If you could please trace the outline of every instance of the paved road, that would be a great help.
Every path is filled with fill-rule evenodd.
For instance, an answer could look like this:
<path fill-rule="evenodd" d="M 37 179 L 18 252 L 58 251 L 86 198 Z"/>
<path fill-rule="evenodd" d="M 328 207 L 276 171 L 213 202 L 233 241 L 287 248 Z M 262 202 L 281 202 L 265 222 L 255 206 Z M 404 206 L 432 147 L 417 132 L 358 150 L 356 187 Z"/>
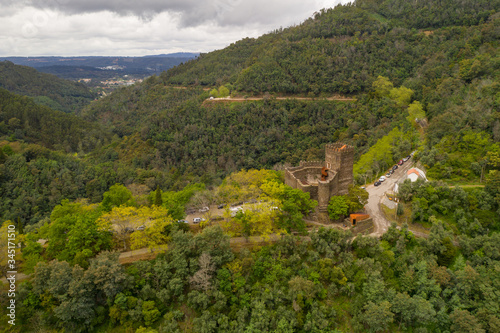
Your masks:
<path fill-rule="evenodd" d="M 368 202 L 365 206 L 368 214 L 373 218 L 374 224 L 374 231 L 371 235 L 378 237 L 382 236 L 387 231 L 390 226 L 390 222 L 385 217 L 380 207 L 380 203 L 382 200 L 385 192 L 393 189 L 393 185 L 400 179 L 406 176 L 406 172 L 412 167 L 413 161 L 410 159 L 396 170 L 394 174 L 380 185 L 376 187 L 372 184 L 366 186 L 369 196 Z"/>

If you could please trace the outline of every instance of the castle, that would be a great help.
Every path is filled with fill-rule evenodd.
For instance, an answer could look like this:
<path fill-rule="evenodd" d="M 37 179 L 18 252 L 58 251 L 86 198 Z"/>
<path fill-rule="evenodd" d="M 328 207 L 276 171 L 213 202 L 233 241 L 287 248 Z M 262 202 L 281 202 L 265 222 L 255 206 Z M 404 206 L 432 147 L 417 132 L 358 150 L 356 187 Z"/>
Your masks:
<path fill-rule="evenodd" d="M 318 208 L 319 212 L 326 212 L 329 201 L 332 196 L 347 194 L 349 185 L 353 184 L 353 169 L 354 151 L 353 147 L 340 143 L 335 143 L 325 145 L 325 161 L 315 161 L 311 162 L 301 161 L 298 167 L 285 168 L 285 184 L 309 193 L 311 198 L 318 201 Z"/>

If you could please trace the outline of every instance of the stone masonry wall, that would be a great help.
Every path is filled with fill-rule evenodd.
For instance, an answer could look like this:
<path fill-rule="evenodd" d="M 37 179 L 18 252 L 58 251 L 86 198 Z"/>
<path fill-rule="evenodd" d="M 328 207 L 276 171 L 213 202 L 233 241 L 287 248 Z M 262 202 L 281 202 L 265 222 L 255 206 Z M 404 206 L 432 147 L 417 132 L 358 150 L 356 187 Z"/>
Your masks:
<path fill-rule="evenodd" d="M 325 162 L 315 161 L 309 162 L 301 161 L 298 167 L 287 168 L 285 174 L 285 183 L 294 188 L 310 193 L 311 198 L 318 201 L 318 210 L 325 212 L 329 201 L 332 196 L 347 194 L 349 185 L 353 183 L 353 173 L 354 151 L 353 147 L 340 143 L 334 143 L 325 145 Z M 307 179 L 318 179 L 321 173 L 321 169 L 324 165 L 327 167 L 329 175 L 325 181 L 318 180 L 318 183 L 308 184 Z"/>

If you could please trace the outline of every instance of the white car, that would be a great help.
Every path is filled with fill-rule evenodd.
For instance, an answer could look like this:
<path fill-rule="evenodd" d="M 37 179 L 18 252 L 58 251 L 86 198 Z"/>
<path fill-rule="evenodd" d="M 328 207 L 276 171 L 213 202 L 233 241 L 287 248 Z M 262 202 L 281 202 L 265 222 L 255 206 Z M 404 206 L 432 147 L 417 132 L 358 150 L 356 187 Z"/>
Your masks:
<path fill-rule="evenodd" d="M 197 224 L 203 221 L 205 221 L 205 219 L 203 218 L 194 218 L 193 221 L 194 224 Z"/>
<path fill-rule="evenodd" d="M 202 208 L 198 211 L 201 212 L 208 212 L 209 211 L 209 207 L 206 207 L 206 206 Z"/>
<path fill-rule="evenodd" d="M 380 182 L 384 182 L 386 179 L 386 177 L 385 176 L 381 176 L 379 179 Z"/>

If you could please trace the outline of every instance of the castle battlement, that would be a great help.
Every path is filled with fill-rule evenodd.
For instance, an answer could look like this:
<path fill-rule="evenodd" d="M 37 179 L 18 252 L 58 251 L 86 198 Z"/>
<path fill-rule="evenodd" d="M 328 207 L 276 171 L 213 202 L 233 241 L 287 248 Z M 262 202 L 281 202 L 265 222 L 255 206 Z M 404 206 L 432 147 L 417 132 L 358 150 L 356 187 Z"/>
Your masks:
<path fill-rule="evenodd" d="M 337 153 L 353 153 L 354 151 L 354 147 L 351 146 L 346 144 L 340 143 L 331 143 L 325 145 L 325 149 L 327 149 Z"/>
<path fill-rule="evenodd" d="M 343 195 L 348 193 L 348 187 L 353 181 L 353 171 L 354 147 L 341 143 L 331 143 L 325 145 L 325 161 L 300 161 L 298 167 L 290 167 L 285 169 L 285 183 L 294 188 L 299 189 L 310 194 L 311 199 L 318 200 L 318 207 L 321 210 L 326 210 L 330 198 L 335 195 Z M 324 166 L 328 169 L 328 178 L 324 181 L 321 180 L 321 171 Z"/>
<path fill-rule="evenodd" d="M 315 167 L 320 166 L 321 168 L 324 164 L 324 162 L 323 161 L 300 161 L 299 163 L 299 167 Z"/>

